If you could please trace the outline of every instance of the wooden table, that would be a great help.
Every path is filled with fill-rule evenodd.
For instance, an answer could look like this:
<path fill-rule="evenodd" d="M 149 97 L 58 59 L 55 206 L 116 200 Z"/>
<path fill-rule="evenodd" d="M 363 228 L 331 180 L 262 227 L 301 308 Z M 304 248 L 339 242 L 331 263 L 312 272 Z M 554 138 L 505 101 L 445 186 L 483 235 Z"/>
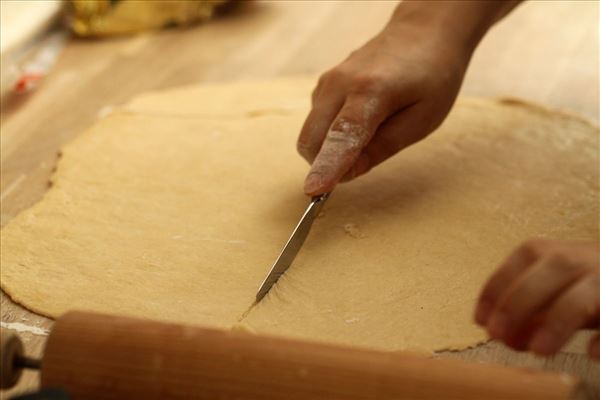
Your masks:
<path fill-rule="evenodd" d="M 278 1 L 243 3 L 215 21 L 185 30 L 173 30 L 105 41 L 73 40 L 66 46 L 52 72 L 39 90 L 29 96 L 2 102 L 1 118 L 1 225 L 5 224 L 17 213 L 38 201 L 46 189 L 60 147 L 94 122 L 105 107 L 122 103 L 141 92 L 195 83 L 318 73 L 336 64 L 378 31 L 388 19 L 396 2 Z M 493 29 L 477 50 L 463 88 L 463 93 L 496 96 L 516 96 L 583 114 L 597 123 L 599 119 L 598 19 L 599 4 L 595 2 L 532 1 L 519 7 L 512 15 Z M 593 390 L 594 398 L 600 399 L 600 364 L 591 362 L 584 355 L 586 334 L 581 334 L 562 352 L 553 358 L 543 359 L 511 351 L 495 342 L 464 351 L 439 355 L 572 372 L 584 378 Z M 1 298 L 1 321 L 18 322 L 31 326 L 49 328 L 52 321 L 34 314 L 13 303 L 3 292 Z M 23 333 L 28 353 L 39 355 L 44 342 L 44 336 Z M 18 390 L 35 387 L 37 381 L 34 373 L 28 373 Z"/>

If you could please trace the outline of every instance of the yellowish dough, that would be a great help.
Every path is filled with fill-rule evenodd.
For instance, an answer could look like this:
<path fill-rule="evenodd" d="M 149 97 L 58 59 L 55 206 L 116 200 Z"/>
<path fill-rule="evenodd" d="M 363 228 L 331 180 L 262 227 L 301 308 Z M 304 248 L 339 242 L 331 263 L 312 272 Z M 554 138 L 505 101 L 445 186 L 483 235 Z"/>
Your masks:
<path fill-rule="evenodd" d="M 507 253 L 527 237 L 599 240 L 599 129 L 580 119 L 513 100 L 461 99 L 443 126 L 426 140 L 406 150 L 364 176 L 335 190 L 293 266 L 259 304 L 251 308 L 257 289 L 308 202 L 301 190 L 307 166 L 295 152 L 295 140 L 309 106 L 310 80 L 281 80 L 186 88 L 142 96 L 102 120 L 65 148 L 51 187 L 42 201 L 13 219 L 1 232 L 1 286 L 14 300 L 39 313 L 55 317 L 70 309 L 83 309 L 283 335 L 393 350 L 433 350 L 468 347 L 485 339 L 485 333 L 472 323 L 473 306 L 482 284 Z"/>

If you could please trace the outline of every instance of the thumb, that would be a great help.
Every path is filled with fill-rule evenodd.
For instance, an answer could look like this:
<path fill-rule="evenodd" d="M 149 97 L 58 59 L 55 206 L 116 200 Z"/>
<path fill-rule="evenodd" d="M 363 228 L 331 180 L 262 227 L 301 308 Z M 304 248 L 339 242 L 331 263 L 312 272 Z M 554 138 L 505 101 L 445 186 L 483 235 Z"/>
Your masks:
<path fill-rule="evenodd" d="M 357 160 L 345 175 L 341 181 L 349 181 L 367 172 L 375 166 L 386 160 L 405 148 L 417 142 L 427 136 L 430 132 L 427 112 L 421 103 L 417 103 L 404 109 L 391 117 L 381 124 L 372 138 L 362 151 Z"/>

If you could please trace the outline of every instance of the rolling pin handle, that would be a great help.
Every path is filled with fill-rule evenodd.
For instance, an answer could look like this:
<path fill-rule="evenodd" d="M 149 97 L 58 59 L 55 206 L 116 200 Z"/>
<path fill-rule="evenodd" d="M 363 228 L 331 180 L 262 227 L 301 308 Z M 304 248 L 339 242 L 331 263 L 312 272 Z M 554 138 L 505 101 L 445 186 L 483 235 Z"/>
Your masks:
<path fill-rule="evenodd" d="M 40 360 L 30 358 L 25 356 L 23 344 L 19 337 L 14 333 L 2 330 L 0 334 L 0 389 L 9 389 L 16 385 L 21 375 L 24 368 L 40 369 L 41 365 Z"/>
<path fill-rule="evenodd" d="M 14 363 L 15 367 L 23 369 L 33 369 L 40 370 L 41 368 L 41 360 L 28 357 L 24 356 L 19 356 L 15 358 Z"/>

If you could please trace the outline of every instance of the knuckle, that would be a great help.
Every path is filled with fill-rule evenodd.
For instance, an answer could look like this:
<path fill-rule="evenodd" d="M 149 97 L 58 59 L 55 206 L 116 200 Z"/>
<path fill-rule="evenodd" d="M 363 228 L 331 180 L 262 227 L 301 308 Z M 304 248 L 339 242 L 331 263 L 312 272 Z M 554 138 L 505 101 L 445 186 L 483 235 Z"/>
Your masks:
<path fill-rule="evenodd" d="M 344 79 L 347 75 L 346 71 L 342 68 L 338 66 L 325 72 L 319 79 L 319 85 L 324 86 L 332 83 L 336 83 Z"/>
<path fill-rule="evenodd" d="M 322 95 L 320 94 L 325 94 L 334 90 L 342 85 L 341 82 L 343 78 L 343 73 L 337 68 L 333 69 L 325 72 L 318 78 L 317 83 L 311 94 L 311 99 L 313 103 Z"/>
<path fill-rule="evenodd" d="M 317 100 L 322 93 L 325 94 L 331 91 L 332 89 L 340 86 L 341 74 L 336 67 L 334 69 L 327 71 L 320 76 L 314 89 L 311 96 L 313 103 Z"/>
<path fill-rule="evenodd" d="M 313 93 L 318 91 L 319 89 L 323 87 L 330 78 L 329 77 L 329 71 L 326 72 L 320 75 L 319 79 L 318 77 L 317 85 L 314 92 Z"/>
<path fill-rule="evenodd" d="M 352 79 L 352 87 L 354 92 L 363 94 L 364 93 L 379 93 L 383 91 L 385 83 L 385 77 L 379 73 L 373 72 L 366 73 L 362 73 L 355 75 Z"/>

